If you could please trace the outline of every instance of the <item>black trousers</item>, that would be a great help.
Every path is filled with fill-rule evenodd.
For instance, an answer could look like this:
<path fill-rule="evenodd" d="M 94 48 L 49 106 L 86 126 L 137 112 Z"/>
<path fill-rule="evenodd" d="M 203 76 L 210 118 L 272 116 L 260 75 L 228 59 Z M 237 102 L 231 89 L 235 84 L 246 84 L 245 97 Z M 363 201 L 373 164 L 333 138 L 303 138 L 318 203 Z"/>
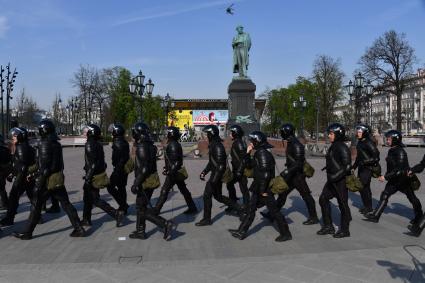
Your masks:
<path fill-rule="evenodd" d="M 99 189 L 95 188 L 91 185 L 85 184 L 83 188 L 84 191 L 83 198 L 84 205 L 83 210 L 83 220 L 86 220 L 91 221 L 91 220 L 93 205 L 101 209 L 107 213 L 109 215 L 114 218 L 116 217 L 116 213 L 117 211 L 105 201 L 100 198 Z"/>
<path fill-rule="evenodd" d="M 4 176 L 0 174 L 0 207 L 7 207 L 8 205 L 8 198 L 6 190 L 6 177 L 8 176 Z"/>
<path fill-rule="evenodd" d="M 222 184 L 221 180 L 217 182 L 211 182 L 212 177 L 206 184 L 203 196 L 204 208 L 204 215 L 203 219 L 211 220 L 212 200 L 213 197 L 219 202 L 224 204 L 238 211 L 240 210 L 240 208 L 236 202 L 231 200 L 229 197 L 223 196 L 222 191 Z"/>
<path fill-rule="evenodd" d="M 193 209 L 196 210 L 196 206 L 194 202 L 191 194 L 187 188 L 187 187 L 184 181 L 180 181 L 176 179 L 177 178 L 171 176 L 167 176 L 163 185 L 161 189 L 160 195 L 157 202 L 155 206 L 155 211 L 160 212 L 168 197 L 170 190 L 174 187 L 172 186 L 177 185 L 178 188 L 181 194 L 182 194 L 189 209 Z"/>
<path fill-rule="evenodd" d="M 358 169 L 358 176 L 360 180 L 363 185 L 363 188 L 364 189 L 360 190 L 360 194 L 363 204 L 363 206 L 367 209 L 371 210 L 372 208 L 372 196 L 370 184 L 371 184 L 372 172 L 370 168 L 368 167 L 363 166 L 359 166 Z"/>
<path fill-rule="evenodd" d="M 118 204 L 120 210 L 125 210 L 128 208 L 127 199 L 127 195 L 126 188 L 127 184 L 128 174 L 123 173 L 125 172 L 120 173 L 114 170 L 111 175 L 110 178 L 110 184 L 107 188 L 108 192 L 115 200 Z"/>
<path fill-rule="evenodd" d="M 250 197 L 248 187 L 248 182 L 247 177 L 243 176 L 239 179 L 239 180 L 234 177 L 230 182 L 226 184 L 229 195 L 230 200 L 234 201 L 235 202 L 237 201 L 237 197 L 236 193 L 235 184 L 238 183 L 239 185 L 240 190 L 242 194 L 243 200 L 243 204 L 248 207 Z M 235 177 L 235 173 L 233 173 L 234 175 Z"/>
<path fill-rule="evenodd" d="M 78 216 L 77 212 L 74 206 L 70 202 L 66 189 L 63 185 L 62 187 L 56 188 L 52 190 L 43 189 L 37 190 L 37 194 L 35 196 L 35 200 L 31 208 L 30 215 L 28 219 L 28 223 L 26 228 L 24 232 L 32 234 L 36 226 L 39 222 L 43 205 L 49 197 L 58 200 L 62 208 L 66 213 L 74 229 L 80 228 L 80 220 Z"/>
<path fill-rule="evenodd" d="M 167 223 L 166 219 L 160 216 L 155 214 L 150 204 L 150 200 L 154 190 L 153 189 L 145 190 L 140 188 L 137 194 L 136 200 L 137 216 L 136 228 L 138 232 L 144 232 L 146 227 L 146 220 L 147 220 L 161 228 L 165 228 Z"/>
<path fill-rule="evenodd" d="M 423 213 L 422 207 L 421 203 L 415 194 L 415 192 L 407 185 L 407 181 L 405 179 L 398 182 L 388 182 L 385 187 L 384 191 L 381 193 L 380 200 L 378 207 L 379 208 L 377 212 L 380 215 L 376 215 L 379 217 L 382 213 L 385 208 L 386 207 L 390 197 L 392 195 L 399 191 L 405 194 L 407 198 L 412 205 L 414 212 L 415 216 L 415 220 L 418 221 L 421 217 Z"/>
<path fill-rule="evenodd" d="M 288 196 L 295 188 L 297 190 L 304 201 L 306 205 L 310 218 L 317 218 L 317 215 L 315 202 L 307 183 L 305 177 L 305 175 L 301 173 L 297 173 L 290 179 L 288 183 L 289 189 L 283 193 L 278 195 L 277 202 L 277 207 L 280 211 L 285 204 Z"/>
<path fill-rule="evenodd" d="M 345 177 L 340 180 L 336 182 L 332 183 L 328 181 L 325 185 L 321 194 L 319 198 L 319 202 L 321 207 L 324 226 L 332 226 L 332 218 L 330 201 L 333 197 L 337 199 L 338 205 L 341 215 L 341 222 L 340 230 L 346 232 L 344 231 L 349 231 L 349 223 L 352 219 L 350 209 L 348 205 L 348 190 L 346 186 L 346 179 Z"/>
<path fill-rule="evenodd" d="M 13 221 L 16 214 L 17 214 L 17 210 L 19 206 L 19 199 L 25 191 L 31 203 L 34 204 L 35 199 L 34 192 L 34 188 L 35 182 L 36 181 L 32 180 L 29 182 L 26 180 L 21 180 L 23 179 L 19 180 L 15 180 L 15 181 L 12 186 L 9 196 L 9 200 L 7 212 L 5 218 L 11 219 Z"/>
<path fill-rule="evenodd" d="M 259 208 L 265 205 L 269 211 L 271 215 L 276 222 L 279 231 L 281 235 L 289 232 L 287 223 L 284 217 L 281 213 L 277 206 L 277 203 L 275 199 L 273 194 L 270 192 L 267 193 L 267 196 L 263 196 L 260 191 L 255 180 L 254 181 L 250 188 L 251 193 L 248 209 L 248 213 L 244 217 L 239 227 L 239 231 L 246 233 L 254 220 L 256 211 Z"/>

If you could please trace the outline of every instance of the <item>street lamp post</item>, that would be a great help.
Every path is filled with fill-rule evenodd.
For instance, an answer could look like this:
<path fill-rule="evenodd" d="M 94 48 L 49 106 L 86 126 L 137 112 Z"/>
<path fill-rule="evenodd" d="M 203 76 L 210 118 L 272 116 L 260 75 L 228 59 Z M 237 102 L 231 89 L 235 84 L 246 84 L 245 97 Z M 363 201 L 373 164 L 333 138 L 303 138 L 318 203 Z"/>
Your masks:
<path fill-rule="evenodd" d="M 165 109 L 166 116 L 166 125 L 168 128 L 168 116 L 170 108 L 174 108 L 175 106 L 175 102 L 171 100 L 169 93 L 168 92 L 161 103 L 162 108 Z"/>
<path fill-rule="evenodd" d="M 354 125 L 361 121 L 360 115 L 362 106 L 366 104 L 369 108 L 369 116 L 371 116 L 371 102 L 374 86 L 370 83 L 369 79 L 365 85 L 364 82 L 364 78 L 360 72 L 355 76 L 354 84 L 350 79 L 348 86 L 347 84 L 345 87 L 350 97 L 350 101 L 354 107 Z M 372 117 L 368 117 L 370 118 L 369 123 Z"/>
<path fill-rule="evenodd" d="M 316 146 L 318 145 L 319 133 L 319 113 L 320 101 L 319 96 L 320 95 L 316 94 Z"/>
<path fill-rule="evenodd" d="M 18 73 L 15 68 L 13 72 L 11 72 L 10 62 L 6 67 L 6 70 L 1 65 L 0 68 L 0 80 L 1 108 L 2 134 L 5 135 L 5 130 L 8 131 L 10 127 L 10 100 L 14 98 L 10 95 L 12 94 L 15 81 L 16 77 Z M 3 106 L 4 107 L 3 103 L 4 97 L 4 92 L 5 90 L 3 84 L 6 79 L 6 112 L 5 114 Z M 3 73 L 6 71 L 6 78 L 4 78 Z M 4 115 L 6 114 L 6 121 L 4 121 Z"/>
<path fill-rule="evenodd" d="M 296 108 L 301 108 L 301 124 L 299 134 L 300 137 L 304 137 L 304 111 L 307 106 L 307 101 L 305 100 L 303 95 L 301 95 L 298 100 L 293 101 L 293 107 Z"/>
<path fill-rule="evenodd" d="M 141 103 L 140 106 L 140 120 L 143 121 L 143 119 L 142 98 L 144 94 L 152 94 L 154 86 L 151 79 L 150 78 L 146 84 L 144 84 L 145 74 L 144 76 L 141 70 L 140 70 L 138 75 L 132 79 L 129 86 L 129 90 L 131 94 L 140 96 Z"/>

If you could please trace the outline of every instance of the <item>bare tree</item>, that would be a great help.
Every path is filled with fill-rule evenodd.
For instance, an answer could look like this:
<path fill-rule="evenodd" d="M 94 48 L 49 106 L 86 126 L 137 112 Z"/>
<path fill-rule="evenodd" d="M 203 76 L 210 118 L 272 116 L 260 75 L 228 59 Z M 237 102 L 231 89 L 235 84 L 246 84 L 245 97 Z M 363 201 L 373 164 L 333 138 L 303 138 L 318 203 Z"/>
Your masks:
<path fill-rule="evenodd" d="M 16 117 L 20 125 L 21 125 L 27 128 L 30 128 L 35 126 L 37 122 L 36 119 L 36 113 L 39 109 L 37 104 L 35 100 L 30 96 L 26 95 L 25 87 L 21 92 L 16 98 Z"/>
<path fill-rule="evenodd" d="M 361 58 L 359 62 L 364 73 L 374 81 L 378 83 L 380 88 L 385 91 L 394 94 L 397 99 L 397 111 L 396 115 L 397 125 L 397 129 L 401 131 L 402 117 L 402 109 L 401 104 L 402 94 L 407 82 L 408 77 L 412 74 L 413 66 L 417 59 L 416 59 L 413 48 L 409 44 L 404 33 L 398 34 L 395 30 L 390 30 L 375 40 L 371 47 L 367 48 L 366 52 Z"/>
<path fill-rule="evenodd" d="M 329 56 L 325 55 L 319 55 L 313 63 L 313 79 L 316 84 L 317 89 L 316 90 L 319 97 L 320 103 L 321 114 L 319 118 L 319 127 L 326 127 L 334 118 L 333 109 L 335 108 L 336 102 L 340 101 L 343 97 L 340 90 L 342 86 L 344 76 L 345 76 L 340 67 L 341 63 L 339 59 L 336 60 Z"/>

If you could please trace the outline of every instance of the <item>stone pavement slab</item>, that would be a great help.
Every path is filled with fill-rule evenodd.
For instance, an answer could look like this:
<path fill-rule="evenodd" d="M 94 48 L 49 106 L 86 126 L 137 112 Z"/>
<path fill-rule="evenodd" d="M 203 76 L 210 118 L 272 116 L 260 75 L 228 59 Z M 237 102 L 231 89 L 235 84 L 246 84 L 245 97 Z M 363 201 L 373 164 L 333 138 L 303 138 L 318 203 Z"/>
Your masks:
<path fill-rule="evenodd" d="M 358 194 L 350 194 L 350 206 L 353 218 L 350 228 L 352 237 L 343 239 L 335 239 L 330 236 L 316 236 L 319 225 L 305 226 L 301 224 L 307 214 L 303 201 L 295 190 L 289 197 L 283 212 L 287 218 L 294 240 L 283 243 L 273 242 L 278 234 L 274 226 L 257 214 L 249 235 L 244 241 L 236 240 L 226 230 L 230 228 L 236 228 L 239 224 L 238 218 L 224 214 L 222 206 L 213 200 L 213 226 L 195 227 L 194 222 L 202 217 L 202 213 L 194 216 L 187 216 L 181 213 L 186 209 L 184 200 L 176 188 L 164 206 L 162 215 L 178 224 L 177 230 L 172 241 L 166 242 L 162 239 L 162 233 L 151 224 L 147 224 L 149 239 L 142 241 L 129 239 L 127 235 L 135 229 L 134 197 L 129 191 L 128 198 L 132 206 L 124 227 L 116 228 L 113 220 L 98 209 L 94 209 L 93 226 L 89 231 L 90 237 L 78 239 L 68 237 L 72 229 L 65 214 L 43 215 L 45 223 L 36 227 L 33 241 L 21 241 L 9 236 L 15 230 L 22 229 L 28 215 L 29 205 L 27 197 L 23 196 L 14 227 L 4 228 L 0 241 L 0 282 L 200 282 L 425 282 L 425 236 L 414 238 L 404 234 L 409 220 L 414 215 L 405 195 L 398 193 L 391 197 L 389 205 L 378 224 L 364 222 L 357 210 L 362 203 Z M 65 148 L 64 152 L 66 184 L 71 199 L 81 215 L 82 204 L 83 148 Z M 202 209 L 202 195 L 205 183 L 198 179 L 199 174 L 206 164 L 206 159 L 184 159 L 189 173 L 188 186 L 194 197 L 198 207 Z M 308 180 L 313 196 L 317 200 L 325 181 L 325 174 L 319 170 L 324 166 L 324 158 L 313 158 L 308 161 L 316 168 L 316 175 Z M 425 150 L 420 148 L 408 148 L 410 165 L 414 165 L 422 158 Z M 375 205 L 385 184 L 373 180 L 372 188 Z M 339 214 L 334 201 L 333 218 L 339 224 Z M 425 201 L 425 191 L 422 187 L 417 194 L 421 202 Z M 112 204 L 117 205 L 103 189 L 102 196 Z M 283 169 L 284 158 L 277 158 L 279 169 Z M 111 152 L 108 145 L 105 150 L 109 164 Z M 386 156 L 386 149 L 382 149 L 381 160 Z M 152 198 L 154 203 L 159 193 L 158 189 Z M 421 181 L 425 185 L 425 175 L 419 175 Z M 129 185 L 134 180 L 131 175 Z"/>

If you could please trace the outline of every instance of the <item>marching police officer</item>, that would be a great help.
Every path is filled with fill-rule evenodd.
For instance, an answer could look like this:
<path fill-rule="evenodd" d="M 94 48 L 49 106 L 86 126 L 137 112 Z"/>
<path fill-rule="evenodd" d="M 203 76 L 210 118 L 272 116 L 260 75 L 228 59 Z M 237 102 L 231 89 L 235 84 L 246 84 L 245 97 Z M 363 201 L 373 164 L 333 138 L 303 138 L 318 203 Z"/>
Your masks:
<path fill-rule="evenodd" d="M 278 230 L 280 234 L 275 240 L 279 242 L 290 240 L 293 239 L 285 219 L 277 207 L 275 198 L 269 187 L 269 183 L 275 176 L 275 160 L 272 154 L 268 149 L 274 147 L 267 142 L 267 137 L 261 131 L 254 131 L 249 136 L 251 143 L 247 149 L 247 156 L 245 162 L 247 168 L 253 168 L 254 172 L 254 179 L 249 190 L 252 192 L 248 209 L 248 213 L 244 215 L 241 223 L 238 229 L 231 229 L 229 230 L 234 237 L 242 240 L 247 237 L 248 230 L 254 219 L 257 208 L 265 204 L 267 207 L 271 215 L 276 222 Z M 254 148 L 256 151 L 252 159 L 250 153 Z"/>
<path fill-rule="evenodd" d="M 35 156 L 35 150 L 29 144 L 26 129 L 15 127 L 10 130 L 10 135 L 14 148 L 12 172 L 7 178 L 12 182 L 13 177 L 15 178 L 9 195 L 9 203 L 7 212 L 4 218 L 0 220 L 0 226 L 9 226 L 14 224 L 14 220 L 19 204 L 19 200 L 24 191 L 32 202 L 34 199 L 33 188 L 34 190 L 34 180 L 31 178 L 27 178 L 29 175 L 29 167 L 36 163 Z"/>
<path fill-rule="evenodd" d="M 6 184 L 6 179 L 10 172 L 11 168 L 11 164 L 12 158 L 9 149 L 5 143 L 3 135 L 0 134 L 0 210 L 6 210 L 8 206 L 8 198 L 5 186 Z"/>
<path fill-rule="evenodd" d="M 408 173 L 410 169 L 408 161 L 408 157 L 406 152 L 403 148 L 402 139 L 402 134 L 396 130 L 390 130 L 385 135 L 388 146 L 390 146 L 386 160 L 387 164 L 387 170 L 385 175 L 378 178 L 378 180 L 382 182 L 387 181 L 384 191 L 381 193 L 380 200 L 374 211 L 366 215 L 366 221 L 375 222 L 375 223 L 379 222 L 380 217 L 388 203 L 390 196 L 399 191 L 405 194 L 413 207 L 415 217 L 412 219 L 411 224 L 417 224 L 420 220 L 423 213 L 421 204 L 419 200 L 416 196 L 412 188 L 408 184 Z"/>
<path fill-rule="evenodd" d="M 237 203 L 222 195 L 222 178 L 226 170 L 227 165 L 226 152 L 219 134 L 219 128 L 215 125 L 209 125 L 204 127 L 203 132 L 206 133 L 209 143 L 209 162 L 200 175 L 200 180 L 205 180 L 205 176 L 211 171 L 211 174 L 209 179 L 206 184 L 203 196 L 204 208 L 204 214 L 202 219 L 194 225 L 201 226 L 212 225 L 211 215 L 212 205 L 212 196 L 219 202 L 223 203 L 239 212 L 242 210 Z"/>
<path fill-rule="evenodd" d="M 371 138 L 371 134 L 369 126 L 363 124 L 359 124 L 356 128 L 358 141 L 356 146 L 357 152 L 356 160 L 353 165 L 353 170 L 358 169 L 358 176 L 363 186 L 363 187 L 360 191 L 360 195 L 363 203 L 363 207 L 359 209 L 360 213 L 365 214 L 369 213 L 373 211 L 372 206 L 372 195 L 370 186 L 372 175 L 372 166 L 375 166 L 379 164 L 379 152 L 376 145 Z"/>
<path fill-rule="evenodd" d="M 131 189 L 132 193 L 136 194 L 137 219 L 136 222 L 136 230 L 131 233 L 128 237 L 135 239 L 145 239 L 146 237 L 145 231 L 146 225 L 146 219 L 164 230 L 164 234 L 163 238 L 166 240 L 170 239 L 173 227 L 173 223 L 155 214 L 150 204 L 150 200 L 153 193 L 153 188 L 145 188 L 143 184 L 150 175 L 157 173 L 157 149 L 150 137 L 150 132 L 148 126 L 145 124 L 140 122 L 135 124 L 132 130 L 132 135 L 136 143 L 135 175 L 135 179 Z"/>
<path fill-rule="evenodd" d="M 85 129 L 87 140 L 85 146 L 85 164 L 84 169 L 86 173 L 84 177 L 85 182 L 83 188 L 84 192 L 83 197 L 84 205 L 82 226 L 91 226 L 92 224 L 91 220 L 93 205 L 101 209 L 116 220 L 116 226 L 120 228 L 124 215 L 124 211 L 115 209 L 112 207 L 105 201 L 100 198 L 100 189 L 95 187 L 93 183 L 93 177 L 96 175 L 101 174 L 106 171 L 106 166 L 103 147 L 100 142 L 101 136 L 101 130 L 96 124 L 90 124 Z"/>
<path fill-rule="evenodd" d="M 81 226 L 79 217 L 76 210 L 69 200 L 64 184 L 63 170 L 64 168 L 62 146 L 58 141 L 58 137 L 56 133 L 54 124 L 49 120 L 42 120 L 39 125 L 39 132 L 41 139 L 38 148 L 38 159 L 37 161 L 38 169 L 36 173 L 35 192 L 36 197 L 31 209 L 26 228 L 23 232 L 15 232 L 14 236 L 23 240 L 28 240 L 32 238 L 32 234 L 40 219 L 42 207 L 47 198 L 51 196 L 59 201 L 63 209 L 67 214 L 74 229 L 70 235 L 72 237 L 83 237 L 86 233 Z"/>
<path fill-rule="evenodd" d="M 244 174 L 244 168 L 245 170 L 244 162 L 246 154 L 247 147 L 245 141 L 243 140 L 244 132 L 242 128 L 238 125 L 232 125 L 229 130 L 233 141 L 230 154 L 231 156 L 232 173 L 233 177 L 231 181 L 226 184 L 229 192 L 229 197 L 231 201 L 237 202 L 237 198 L 236 193 L 235 184 L 239 182 L 239 187 L 242 194 L 243 200 L 243 204 L 246 209 L 249 203 L 249 199 L 248 182 L 247 178 Z M 228 207 L 225 211 L 231 211 L 233 207 Z"/>
<path fill-rule="evenodd" d="M 344 143 L 345 135 L 345 130 L 344 126 L 338 123 L 334 123 L 328 126 L 327 131 L 329 139 L 332 144 L 329 149 L 326 155 L 326 165 L 327 181 L 319 198 L 319 202 L 322 210 L 323 226 L 317 233 L 319 235 L 333 234 L 334 238 L 350 237 L 349 226 L 351 219 L 350 209 L 348 205 L 348 190 L 346 184 L 346 176 L 351 173 L 351 154 L 348 146 Z M 341 224 L 339 229 L 336 233 L 332 223 L 332 219 L 330 201 L 334 196 L 337 200 L 341 215 Z"/>
<path fill-rule="evenodd" d="M 179 143 L 180 133 L 179 129 L 173 126 L 167 128 L 167 145 L 165 151 L 165 165 L 163 169 L 163 173 L 166 177 L 165 181 L 162 187 L 160 195 L 154 208 L 155 213 L 159 214 L 162 208 L 168 197 L 168 195 L 173 186 L 176 185 L 183 196 L 185 200 L 188 208 L 183 214 L 193 214 L 199 212 L 186 185 L 182 177 L 178 171 L 182 168 L 183 164 L 183 152 L 181 144 Z"/>
<path fill-rule="evenodd" d="M 116 201 L 118 203 L 120 211 L 124 211 L 124 214 L 127 214 L 128 205 L 127 202 L 127 194 L 126 190 L 128 175 L 128 173 L 126 173 L 124 168 L 130 157 L 130 149 L 128 141 L 125 138 L 125 128 L 120 124 L 115 123 L 111 125 L 110 130 L 113 138 L 112 147 L 112 159 L 113 171 L 110 177 L 110 183 L 107 189 L 108 191 Z"/>
<path fill-rule="evenodd" d="M 417 221 L 412 220 L 410 225 L 408 225 L 408 229 L 410 230 L 410 234 L 417 237 L 421 235 L 422 232 L 425 228 L 425 214 L 423 214 L 421 218 Z M 425 168 L 425 156 L 424 154 L 423 158 L 420 163 L 411 168 L 410 172 L 409 170 L 409 175 L 413 174 L 414 173 L 422 173 Z"/>
<path fill-rule="evenodd" d="M 295 137 L 295 128 L 291 123 L 287 123 L 281 126 L 280 132 L 282 139 L 287 142 L 286 149 L 286 169 L 280 174 L 285 180 L 289 187 L 289 189 L 278 196 L 277 203 L 277 207 L 280 211 L 285 204 L 288 196 L 294 189 L 297 189 L 305 203 L 309 214 L 309 216 L 307 220 L 302 223 L 305 225 L 311 225 L 319 223 L 316 210 L 315 202 L 311 194 L 311 192 L 306 181 L 306 177 L 304 174 L 305 152 L 303 144 Z M 265 217 L 272 220 L 270 213 L 260 213 Z"/>

